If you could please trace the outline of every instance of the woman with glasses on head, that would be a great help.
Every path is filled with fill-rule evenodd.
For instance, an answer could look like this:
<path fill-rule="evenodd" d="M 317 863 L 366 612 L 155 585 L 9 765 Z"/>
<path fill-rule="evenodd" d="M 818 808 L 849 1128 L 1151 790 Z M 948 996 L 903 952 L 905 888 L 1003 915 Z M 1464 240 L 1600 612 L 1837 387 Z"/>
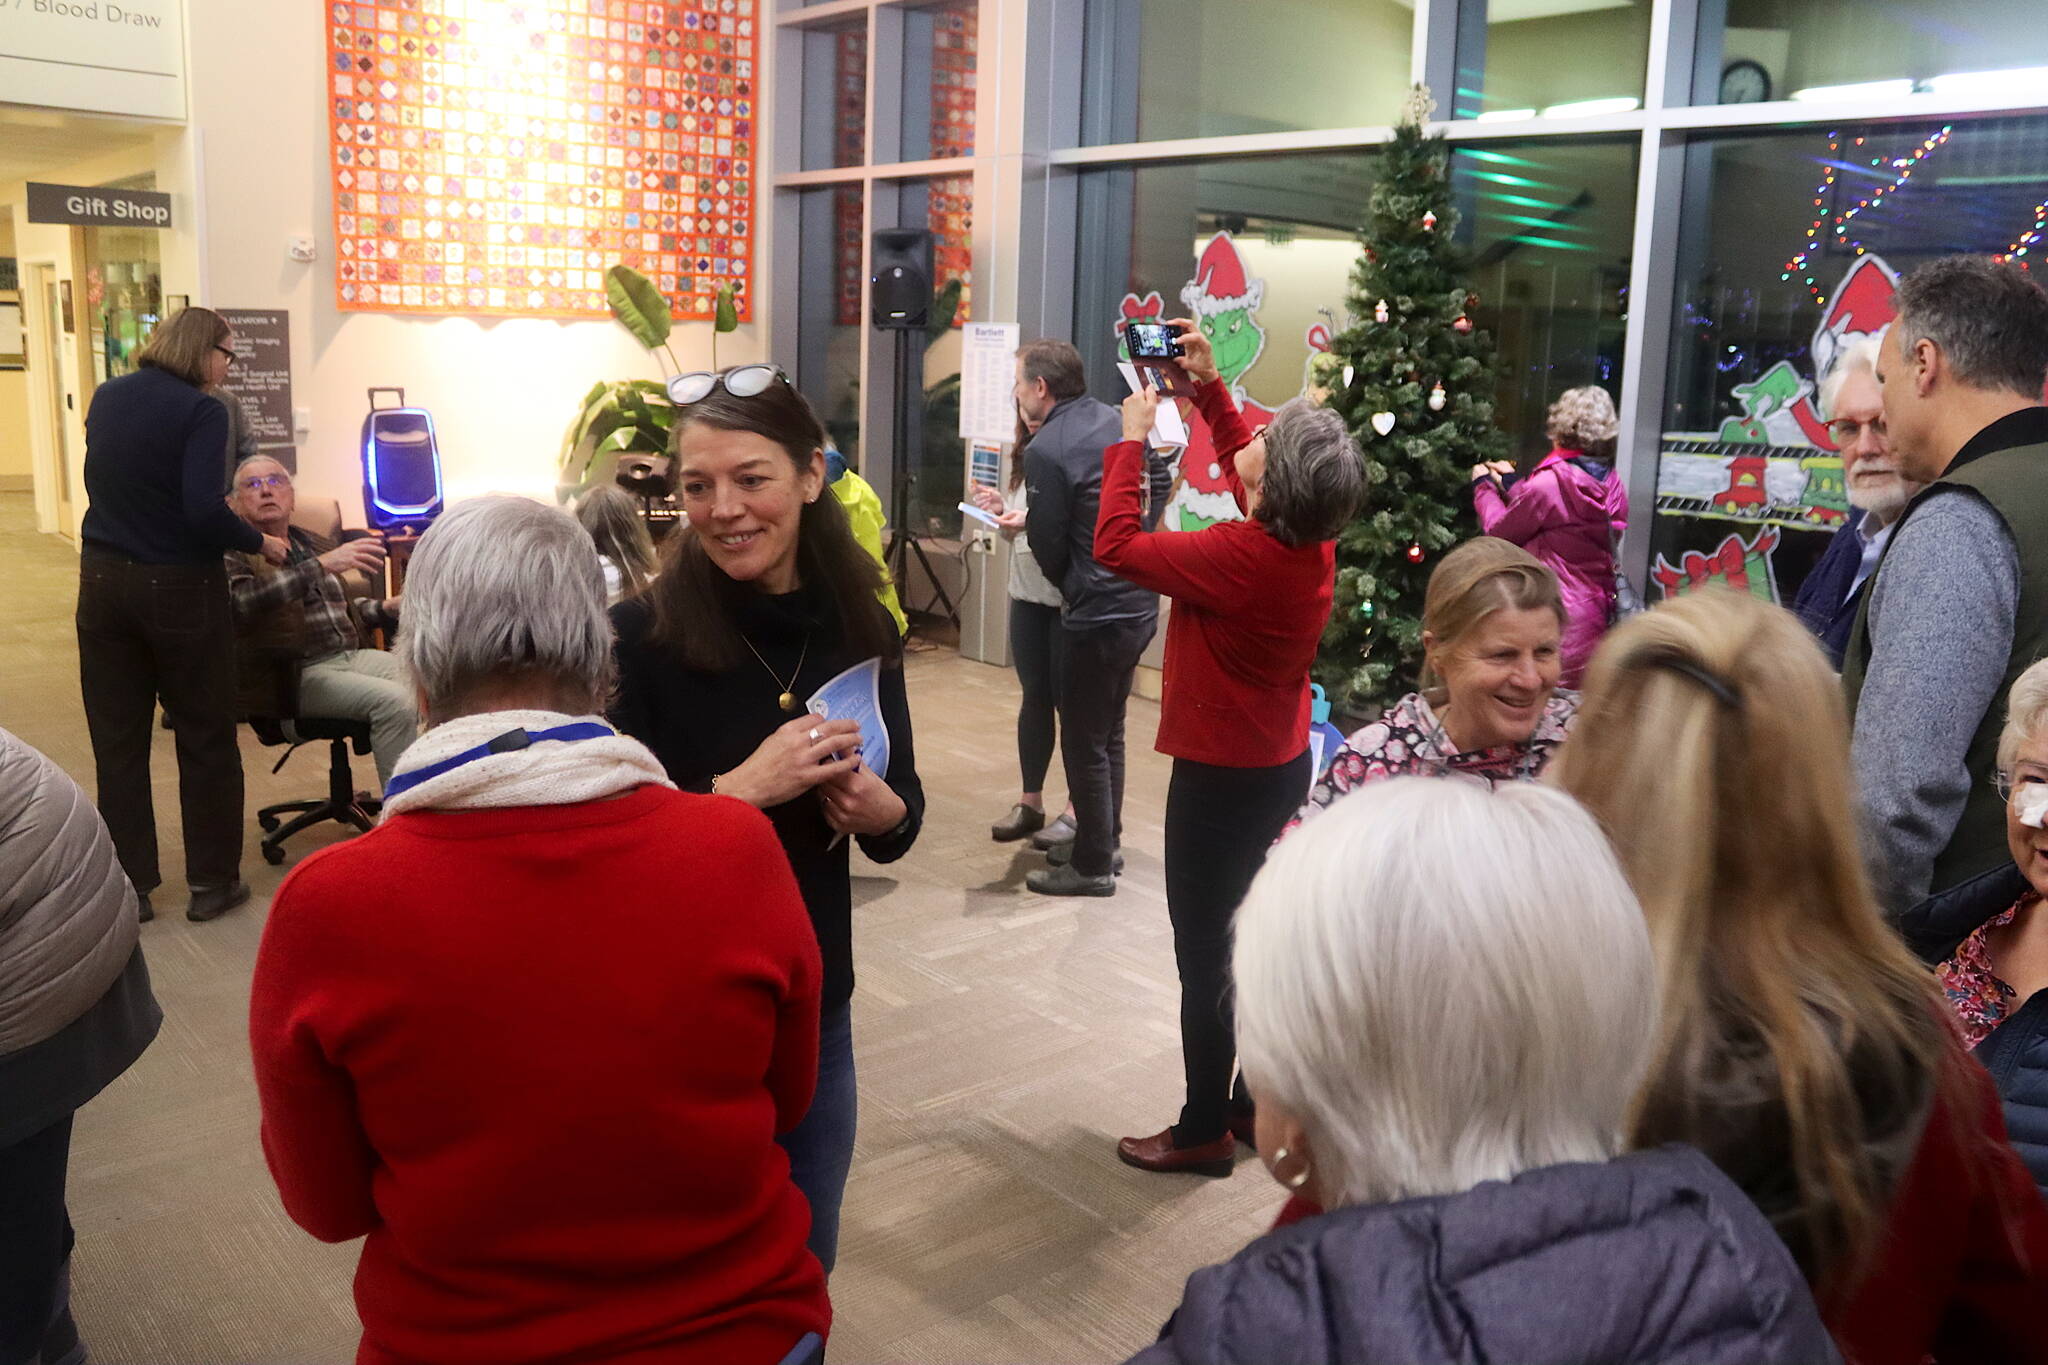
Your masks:
<path fill-rule="evenodd" d="M 138 357 L 139 369 L 98 386 L 87 415 L 84 477 L 89 503 L 81 528 L 80 586 L 76 614 L 82 696 L 95 760 L 98 805 L 147 919 L 161 878 L 148 757 L 159 698 L 175 734 L 191 920 L 209 920 L 249 898 L 238 873 L 243 839 L 243 777 L 236 734 L 234 637 L 224 554 L 240 550 L 282 565 L 289 549 L 284 539 L 262 533 L 231 511 L 221 492 L 230 421 L 221 401 L 205 391 L 223 381 L 233 358 L 231 329 L 216 312 L 189 307 L 158 327 Z"/>
<path fill-rule="evenodd" d="M 620 674 L 614 721 L 653 750 L 679 788 L 731 797 L 768 813 L 796 875 L 824 957 L 818 1092 L 801 1126 L 784 1136 L 795 1182 L 811 1202 L 811 1247 L 829 1271 L 835 1260 L 840 1206 L 855 1134 L 856 1096 L 849 1003 L 853 985 L 849 835 L 872 862 L 889 863 L 908 853 L 920 829 L 924 800 L 916 769 L 899 634 L 875 594 L 882 577 L 826 487 L 825 430 L 809 404 L 773 365 L 750 365 L 677 377 L 669 386 L 676 408 L 670 437 L 687 524 L 664 542 L 661 571 L 647 592 L 615 607 Z M 879 659 L 879 715 L 887 729 L 886 773 L 874 770 L 857 721 L 813 716 L 805 704 L 826 683 L 852 666 Z"/>
<path fill-rule="evenodd" d="M 1657 952 L 1663 1002 L 1656 1054 L 1631 1118 L 1631 1141 L 1640 1148 L 1681 1141 L 1702 1149 L 1763 1209 L 1805 1273 L 1844 1357 L 1858 1365 L 2048 1361 L 2048 1213 L 2011 1148 L 1991 1081 L 1955 1038 L 1934 982 L 1882 918 L 1864 864 L 1850 772 L 1848 727 L 1840 687 L 1817 646 L 1791 613 L 1721 588 L 1678 597 L 1615 628 L 1590 666 L 1577 726 L 1549 776 L 1601 820 L 1641 902 Z"/>

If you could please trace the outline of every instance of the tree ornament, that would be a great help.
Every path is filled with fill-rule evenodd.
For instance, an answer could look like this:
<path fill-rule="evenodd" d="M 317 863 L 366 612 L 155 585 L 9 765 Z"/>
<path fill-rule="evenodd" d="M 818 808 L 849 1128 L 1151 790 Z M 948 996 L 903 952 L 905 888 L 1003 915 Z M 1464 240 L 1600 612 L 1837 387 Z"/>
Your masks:
<path fill-rule="evenodd" d="M 1383 298 L 1377 301 L 1374 310 L 1374 318 L 1375 322 L 1383 324 L 1388 322 L 1390 318 L 1390 311 L 1386 300 Z"/>
<path fill-rule="evenodd" d="M 1374 603 L 1370 600 L 1366 600 L 1361 602 L 1359 610 L 1360 615 L 1369 619 L 1373 617 L 1375 613 L 1375 608 Z"/>
<path fill-rule="evenodd" d="M 1342 375 L 1344 386 L 1347 390 L 1352 385 L 1355 374 L 1355 370 L 1354 366 L 1350 364 L 1346 364 L 1343 368 Z"/>
<path fill-rule="evenodd" d="M 1425 552 L 1418 542 L 1410 545 L 1406 553 L 1408 559 L 1411 563 L 1420 564 L 1425 556 Z"/>
<path fill-rule="evenodd" d="M 1443 387 L 1439 381 L 1432 389 L 1427 400 L 1428 407 L 1433 411 L 1441 411 L 1445 406 L 1447 397 Z"/>
<path fill-rule="evenodd" d="M 1438 219 L 1433 211 L 1426 211 L 1422 219 L 1422 225 L 1425 231 L 1434 232 Z"/>
<path fill-rule="evenodd" d="M 1384 437 L 1392 431 L 1396 424 L 1396 415 L 1389 411 L 1381 411 L 1373 414 L 1370 419 L 1370 424 L 1378 435 Z"/>
<path fill-rule="evenodd" d="M 1452 323 L 1453 330 L 1462 335 L 1470 333 L 1473 329 L 1473 325 L 1469 317 L 1462 312 Z"/>

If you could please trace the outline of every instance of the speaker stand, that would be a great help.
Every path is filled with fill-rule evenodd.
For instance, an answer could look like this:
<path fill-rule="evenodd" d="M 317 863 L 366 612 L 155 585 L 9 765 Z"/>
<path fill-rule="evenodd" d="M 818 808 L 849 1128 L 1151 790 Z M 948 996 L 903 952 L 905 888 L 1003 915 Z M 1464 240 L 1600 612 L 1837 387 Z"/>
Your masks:
<path fill-rule="evenodd" d="M 924 547 L 908 529 L 913 481 L 912 452 L 923 453 L 923 390 L 912 374 L 916 337 L 922 329 L 894 328 L 893 396 L 898 447 L 892 475 L 890 519 L 891 537 L 883 559 L 907 608 L 908 564 L 913 554 L 925 572 L 936 597 L 936 605 L 943 605 L 946 618 L 957 628 L 960 620 L 959 610 L 943 586 Z"/>

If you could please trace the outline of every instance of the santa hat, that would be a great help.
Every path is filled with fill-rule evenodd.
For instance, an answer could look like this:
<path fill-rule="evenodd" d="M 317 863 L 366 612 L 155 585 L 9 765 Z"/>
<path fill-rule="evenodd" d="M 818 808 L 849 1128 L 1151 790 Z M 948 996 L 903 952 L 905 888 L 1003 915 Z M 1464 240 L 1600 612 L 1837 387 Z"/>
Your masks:
<path fill-rule="evenodd" d="M 1811 356 L 1816 377 L 1824 377 L 1847 344 L 1858 336 L 1871 336 L 1881 333 L 1895 317 L 1896 274 L 1881 258 L 1867 254 L 1856 261 L 1842 279 L 1811 341 Z"/>
<path fill-rule="evenodd" d="M 1197 316 L 1258 308 L 1263 299 L 1263 280 L 1247 280 L 1244 267 L 1228 231 L 1216 233 L 1202 252 L 1194 279 L 1183 288 L 1180 297 Z"/>

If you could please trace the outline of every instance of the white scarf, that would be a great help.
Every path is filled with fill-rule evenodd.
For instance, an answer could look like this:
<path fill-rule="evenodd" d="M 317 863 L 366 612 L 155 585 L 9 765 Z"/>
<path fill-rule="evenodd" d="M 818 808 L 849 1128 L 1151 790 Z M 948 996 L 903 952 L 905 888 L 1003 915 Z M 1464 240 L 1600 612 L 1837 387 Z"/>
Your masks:
<path fill-rule="evenodd" d="M 541 740 L 528 747 L 474 759 L 386 799 L 382 817 L 416 810 L 496 808 L 575 804 L 612 796 L 648 784 L 674 787 L 654 755 L 637 740 L 615 733 L 606 737 L 581 740 Z M 430 729 L 404 751 L 393 775 L 415 771 L 485 744 L 514 728 L 535 732 L 577 722 L 605 723 L 603 718 L 534 710 L 504 710 L 459 717 Z"/>

